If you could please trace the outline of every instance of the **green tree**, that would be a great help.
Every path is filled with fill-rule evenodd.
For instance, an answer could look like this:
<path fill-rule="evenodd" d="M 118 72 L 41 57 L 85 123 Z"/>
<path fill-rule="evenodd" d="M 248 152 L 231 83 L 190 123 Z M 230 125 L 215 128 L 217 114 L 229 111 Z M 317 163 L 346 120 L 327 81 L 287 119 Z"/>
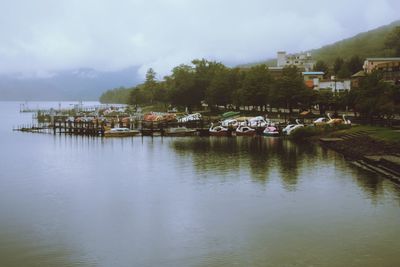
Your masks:
<path fill-rule="evenodd" d="M 333 99 L 333 94 L 331 91 L 323 90 L 321 91 L 317 91 L 316 93 L 316 97 L 315 104 L 317 104 L 319 108 L 319 111 L 321 115 L 324 115 L 329 108 L 330 108 L 330 104 L 332 103 Z"/>
<path fill-rule="evenodd" d="M 345 63 L 343 59 L 339 57 L 337 57 L 334 62 L 333 69 L 333 71 L 335 75 L 338 75 L 339 71 L 340 71 Z"/>
<path fill-rule="evenodd" d="M 352 75 L 363 69 L 363 60 L 357 55 L 355 55 L 351 57 L 347 63 L 348 69 Z"/>
<path fill-rule="evenodd" d="M 280 107 L 284 107 L 289 109 L 289 113 L 292 113 L 294 108 L 308 105 L 310 101 L 309 100 L 312 96 L 309 89 L 306 88 L 303 78 L 300 73 L 297 67 L 293 66 L 283 68 L 283 73 L 282 77 L 278 78 L 274 87 L 272 91 L 274 96 L 274 100 Z"/>
<path fill-rule="evenodd" d="M 209 86 L 206 91 L 206 100 L 208 104 L 212 107 L 217 106 L 226 106 L 233 103 L 233 93 L 239 89 L 241 82 L 241 77 L 239 72 L 240 70 L 236 68 L 234 69 L 225 68 L 221 68 L 216 71 L 214 76 Z"/>
<path fill-rule="evenodd" d="M 382 79 L 382 75 L 379 71 L 375 71 L 364 79 L 360 85 L 359 92 L 356 101 L 356 108 L 360 113 L 360 115 L 371 120 L 375 118 L 384 119 L 390 119 L 396 114 L 398 114 L 399 104 L 396 98 L 398 91 L 398 87 L 386 82 Z"/>
<path fill-rule="evenodd" d="M 156 96 L 156 92 L 158 88 L 158 84 L 156 80 L 156 72 L 151 68 L 149 68 L 146 74 L 146 79 L 144 84 L 143 85 L 143 89 L 148 95 L 149 101 L 150 99 L 150 104 L 153 104 Z"/>
<path fill-rule="evenodd" d="M 165 77 L 165 81 L 168 89 L 168 98 L 171 104 L 182 107 L 188 107 L 190 111 L 194 106 L 199 106 L 203 97 L 202 93 L 196 90 L 196 82 L 195 71 L 192 66 L 182 64 L 172 70 L 172 75 Z"/>
<path fill-rule="evenodd" d="M 329 67 L 324 61 L 320 60 L 318 60 L 315 65 L 313 70 L 316 71 L 320 71 L 324 72 L 324 76 L 327 77 L 329 74 Z"/>
<path fill-rule="evenodd" d="M 384 42 L 386 48 L 392 50 L 394 56 L 400 56 L 400 26 L 397 26 L 388 34 L 385 40 L 385 44 Z"/>
<path fill-rule="evenodd" d="M 273 79 L 271 75 L 268 70 L 268 68 L 265 64 L 252 67 L 247 71 L 245 73 L 244 77 L 240 91 L 240 95 L 242 98 L 245 105 L 252 106 L 257 106 L 261 108 L 266 105 L 269 101 L 268 99 L 273 82 Z"/>
<path fill-rule="evenodd" d="M 200 59 L 196 59 L 192 61 L 194 67 L 195 79 L 194 89 L 200 101 L 205 100 L 206 92 L 215 76 L 219 74 L 226 68 L 223 64 L 213 61 L 208 61 L 204 59 L 198 60 Z"/>

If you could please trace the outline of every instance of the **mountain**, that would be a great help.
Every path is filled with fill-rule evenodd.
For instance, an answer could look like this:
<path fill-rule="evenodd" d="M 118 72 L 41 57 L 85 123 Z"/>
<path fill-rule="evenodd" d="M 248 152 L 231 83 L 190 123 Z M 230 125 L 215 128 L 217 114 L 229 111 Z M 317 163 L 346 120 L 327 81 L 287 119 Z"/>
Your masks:
<path fill-rule="evenodd" d="M 379 57 L 392 56 L 390 51 L 385 48 L 384 44 L 386 36 L 397 26 L 400 26 L 400 20 L 399 20 L 387 25 L 365 32 L 358 34 L 353 37 L 342 40 L 329 45 L 324 46 L 318 49 L 314 49 L 306 52 L 310 52 L 315 60 L 322 60 L 329 64 L 333 64 L 334 60 L 338 57 L 345 59 L 349 59 L 352 55 L 357 55 L 361 58 L 374 57 Z M 269 66 L 276 66 L 276 59 L 269 59 L 269 60 L 241 65 L 238 67 L 248 67 L 260 64 L 266 64 Z"/>
<path fill-rule="evenodd" d="M 101 94 L 109 89 L 124 86 L 130 87 L 142 82 L 143 78 L 138 76 L 138 67 L 130 67 L 119 71 L 109 72 L 98 71 L 88 68 L 83 68 L 46 74 L 32 76 L 28 76 L 20 74 L 4 74 L 0 75 L 0 100 L 22 100 L 26 101 L 43 100 L 98 100 Z"/>
<path fill-rule="evenodd" d="M 370 31 L 358 34 L 355 36 L 335 43 L 330 45 L 324 46 L 318 49 L 315 49 L 310 51 L 316 60 L 322 60 L 328 63 L 332 63 L 339 56 L 345 59 L 347 59 L 354 55 L 358 55 L 362 58 L 373 57 L 381 57 L 392 56 L 390 51 L 386 49 L 384 44 L 386 36 L 397 26 L 400 26 L 400 19 L 388 25 L 380 27 Z"/>

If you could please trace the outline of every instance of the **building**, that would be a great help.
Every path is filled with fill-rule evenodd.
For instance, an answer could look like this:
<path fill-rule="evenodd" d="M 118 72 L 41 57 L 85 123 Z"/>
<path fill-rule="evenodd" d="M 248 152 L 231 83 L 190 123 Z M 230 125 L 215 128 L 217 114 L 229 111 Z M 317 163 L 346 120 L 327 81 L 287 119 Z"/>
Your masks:
<path fill-rule="evenodd" d="M 302 72 L 302 75 L 305 83 L 307 87 L 311 89 L 315 89 L 315 85 L 318 84 L 320 80 L 323 80 L 325 74 L 323 73 L 325 72 L 317 71 L 315 72 Z"/>
<path fill-rule="evenodd" d="M 363 80 L 366 76 L 365 72 L 362 70 L 356 73 L 351 76 L 351 82 L 352 80 L 351 86 L 354 88 L 358 88 L 360 85 L 361 80 Z"/>
<path fill-rule="evenodd" d="M 333 92 L 334 93 L 340 92 L 351 89 L 351 80 L 337 80 L 335 76 L 332 76 L 330 80 L 324 80 L 324 72 L 323 72 L 317 71 L 319 72 L 302 72 L 305 84 L 308 88 L 315 90 L 328 90 Z"/>
<path fill-rule="evenodd" d="M 344 92 L 345 91 L 349 91 L 351 88 L 351 80 L 331 80 L 327 81 L 320 81 L 318 85 L 317 85 L 315 89 L 318 90 L 326 90 L 330 91 L 334 93 Z"/>
<path fill-rule="evenodd" d="M 288 54 L 284 51 L 279 51 L 277 54 L 277 67 L 295 66 L 305 71 L 312 71 L 314 67 L 315 63 L 315 62 L 312 58 L 310 53 L 306 53 Z"/>
<path fill-rule="evenodd" d="M 368 74 L 372 73 L 373 71 L 377 70 L 381 71 L 383 75 L 383 79 L 389 82 L 395 83 L 396 84 L 400 84 L 400 57 L 393 57 L 391 58 L 367 58 L 364 63 L 363 68 L 365 73 Z"/>
<path fill-rule="evenodd" d="M 393 67 L 394 68 L 398 70 L 400 62 L 400 57 L 395 57 L 391 58 L 367 58 L 364 62 L 363 68 L 365 72 L 365 73 L 369 74 L 378 69 L 382 70 L 386 70 L 391 71 Z"/>

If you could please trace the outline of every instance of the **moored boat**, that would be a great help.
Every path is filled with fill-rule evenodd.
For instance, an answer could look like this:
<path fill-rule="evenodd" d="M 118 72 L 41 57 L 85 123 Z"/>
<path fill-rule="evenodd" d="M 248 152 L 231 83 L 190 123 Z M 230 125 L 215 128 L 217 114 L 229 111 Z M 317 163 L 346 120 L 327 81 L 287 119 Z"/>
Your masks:
<path fill-rule="evenodd" d="M 236 136 L 254 136 L 256 134 L 256 130 L 251 128 L 247 126 L 239 126 L 236 130 Z"/>
<path fill-rule="evenodd" d="M 290 124 L 285 127 L 282 131 L 282 133 L 286 135 L 290 135 L 292 133 L 296 130 L 300 128 L 303 128 L 304 126 L 304 124 L 301 124 L 297 118 L 296 120 L 296 124 Z"/>
<path fill-rule="evenodd" d="M 197 131 L 194 129 L 189 129 L 185 127 L 171 127 L 173 128 L 169 128 L 165 129 L 164 134 L 166 136 L 192 136 L 197 134 Z"/>
<path fill-rule="evenodd" d="M 277 127 L 273 126 L 268 126 L 264 129 L 263 134 L 263 136 L 279 136 L 280 134 L 280 133 Z"/>
<path fill-rule="evenodd" d="M 213 123 L 211 123 L 211 127 L 209 128 L 209 132 L 211 136 L 228 136 L 229 134 L 229 132 L 227 128 L 220 126 L 216 126 L 214 127 Z"/>
<path fill-rule="evenodd" d="M 105 131 L 104 134 L 105 137 L 130 137 L 138 135 L 140 132 L 137 130 L 131 130 L 128 128 L 112 128 L 112 129 Z"/>

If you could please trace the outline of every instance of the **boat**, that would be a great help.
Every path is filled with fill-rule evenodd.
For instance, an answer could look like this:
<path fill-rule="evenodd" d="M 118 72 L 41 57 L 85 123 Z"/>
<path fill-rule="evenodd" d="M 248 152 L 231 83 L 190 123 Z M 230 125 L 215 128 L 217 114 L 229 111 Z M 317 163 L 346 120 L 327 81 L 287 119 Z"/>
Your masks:
<path fill-rule="evenodd" d="M 238 127 L 239 123 L 237 119 L 227 119 L 221 122 L 221 126 L 226 127 L 231 127 L 235 128 Z"/>
<path fill-rule="evenodd" d="M 263 132 L 263 136 L 279 136 L 280 134 L 279 129 L 277 127 L 270 125 L 265 128 Z"/>
<path fill-rule="evenodd" d="M 297 129 L 304 127 L 304 125 L 300 123 L 298 119 L 296 119 L 296 124 L 290 124 L 285 127 L 282 131 L 282 133 L 286 135 L 290 135 L 292 133 Z"/>
<path fill-rule="evenodd" d="M 209 129 L 209 134 L 212 136 L 228 136 L 229 132 L 228 129 L 222 126 L 215 126 L 215 128 L 212 122 L 211 125 Z"/>
<path fill-rule="evenodd" d="M 267 126 L 271 123 L 270 122 L 269 120 L 265 120 L 264 117 L 260 116 L 256 116 L 258 117 L 255 117 L 248 119 L 240 124 L 243 126 L 249 126 L 253 128 L 262 128 Z"/>
<path fill-rule="evenodd" d="M 240 113 L 241 112 L 229 111 L 222 114 L 222 119 L 225 119 L 223 120 L 233 117 L 238 116 Z"/>
<path fill-rule="evenodd" d="M 104 136 L 107 137 L 129 137 L 137 135 L 141 133 L 137 130 L 132 130 L 128 128 L 111 128 L 111 129 L 104 132 Z"/>
<path fill-rule="evenodd" d="M 333 118 L 329 115 L 331 114 L 329 112 L 327 115 L 329 119 L 327 122 L 327 124 L 332 125 L 339 125 L 344 123 L 344 121 L 340 118 Z"/>
<path fill-rule="evenodd" d="M 179 123 L 184 123 L 192 121 L 197 121 L 201 120 L 202 116 L 200 113 L 193 113 L 195 114 L 190 114 L 180 118 L 178 120 Z"/>
<path fill-rule="evenodd" d="M 322 126 L 326 125 L 328 121 L 327 118 L 324 117 L 320 117 L 316 119 L 313 122 L 314 126 Z"/>
<path fill-rule="evenodd" d="M 197 131 L 194 129 L 189 129 L 185 127 L 171 127 L 173 128 L 169 128 L 165 129 L 164 134 L 166 136 L 192 136 L 197 134 Z"/>
<path fill-rule="evenodd" d="M 351 121 L 347 119 L 346 118 L 344 114 L 342 116 L 344 124 L 347 125 L 351 125 Z"/>
<path fill-rule="evenodd" d="M 256 133 L 255 129 L 250 128 L 249 126 L 239 126 L 236 130 L 236 136 L 254 136 Z"/>

